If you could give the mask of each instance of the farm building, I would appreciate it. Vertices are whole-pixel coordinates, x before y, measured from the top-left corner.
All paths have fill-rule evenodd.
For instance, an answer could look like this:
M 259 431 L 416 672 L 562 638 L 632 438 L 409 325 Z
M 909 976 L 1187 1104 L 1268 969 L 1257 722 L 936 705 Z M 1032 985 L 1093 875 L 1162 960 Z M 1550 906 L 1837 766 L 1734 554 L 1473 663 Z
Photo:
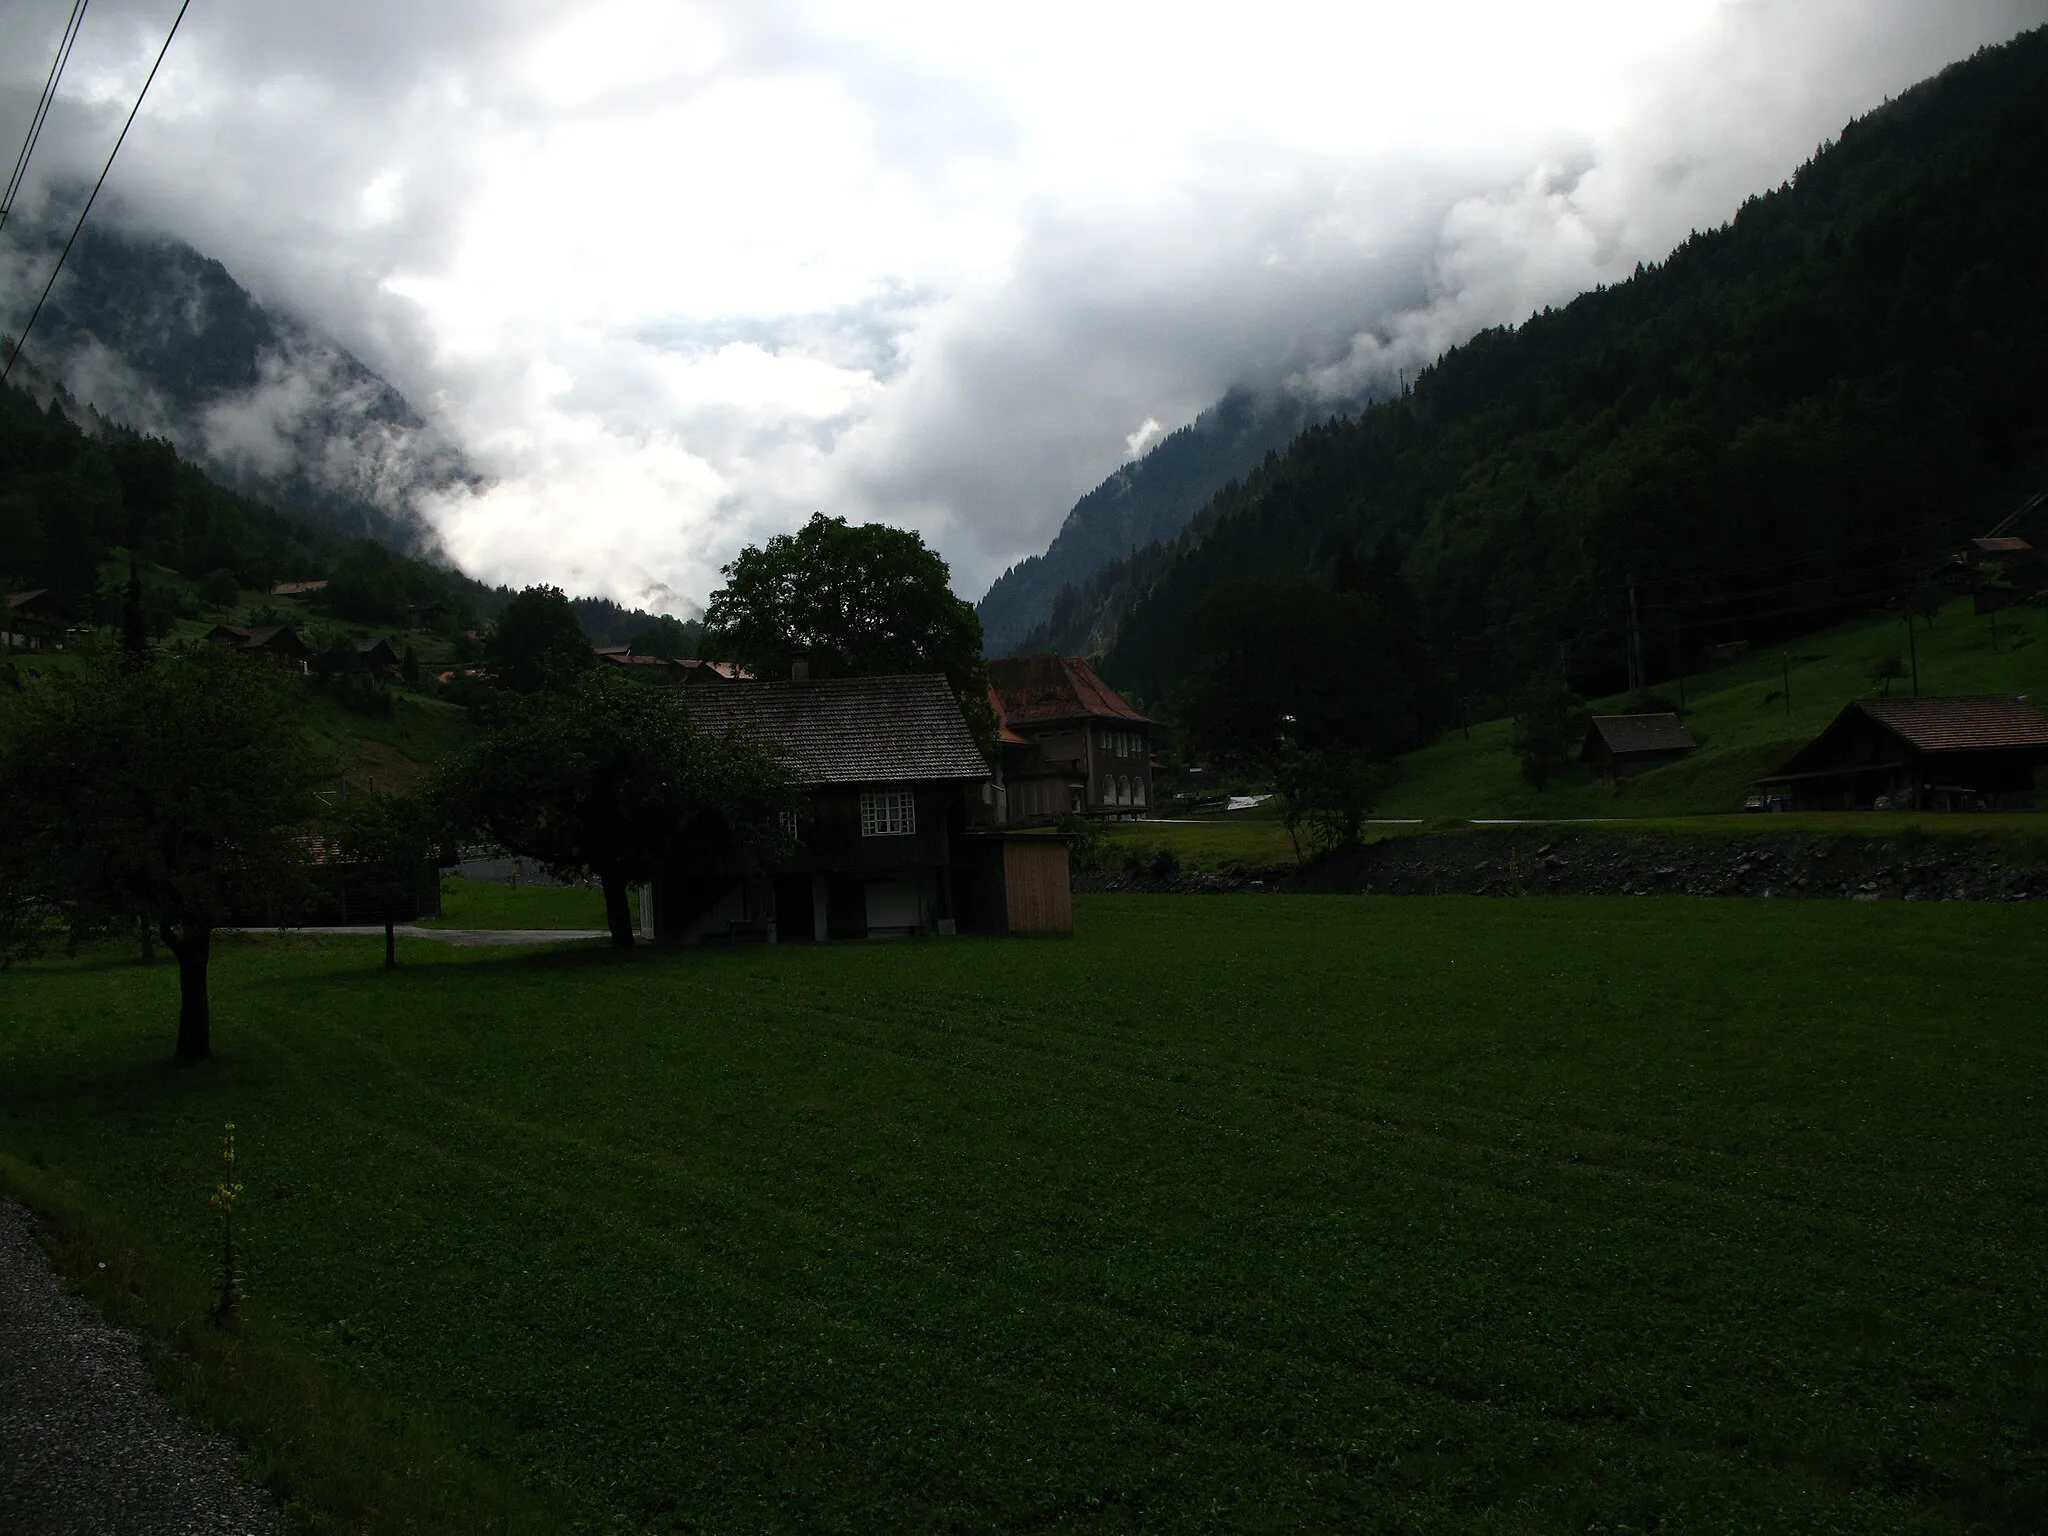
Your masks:
M 60 649 L 69 617 L 68 610 L 56 593 L 47 589 L 35 589 L 6 594 L 4 615 L 0 615 L 0 649 L 17 650 Z
M 1591 719 L 1580 756 L 1610 781 L 1687 757 L 1695 748 L 1694 741 L 1674 712 L 1596 716 Z
M 249 626 L 221 624 L 209 631 L 205 637 L 210 642 L 228 645 L 245 652 L 274 658 L 304 670 L 311 653 L 293 626 Z
M 1065 842 L 1037 837 L 1032 848 L 1012 852 L 982 791 L 991 773 L 945 677 L 930 675 L 762 682 L 691 689 L 687 709 L 700 731 L 757 736 L 784 752 L 809 803 L 796 822 L 794 851 L 762 867 L 734 867 L 712 874 L 679 865 L 642 894 L 642 932 L 658 942 L 804 941 L 926 935 L 962 931 L 1039 931 L 1048 924 L 1069 928 Z
M 329 584 L 324 578 L 313 580 L 298 580 L 277 582 L 270 590 L 270 596 L 295 598 L 308 597 L 325 591 Z
M 1759 788 L 1796 810 L 1905 809 L 1960 810 L 2026 809 L 2035 805 L 2037 776 L 2048 763 L 2048 716 L 2022 697 L 2002 693 L 1947 698 L 1869 699 L 1850 703 L 1819 735 L 1775 773 L 1757 781 Z
M 594 647 L 594 653 L 600 665 L 616 668 L 627 675 L 662 685 L 685 686 L 700 684 L 715 684 L 747 680 L 748 674 L 733 663 L 690 658 L 674 659 L 634 652 L 630 645 Z
M 1048 821 L 1070 812 L 1105 817 L 1142 815 L 1154 800 L 1150 755 L 1154 722 L 1135 709 L 1081 660 L 1054 655 L 1002 658 L 988 663 L 1003 733 L 999 790 L 1004 804 L 1003 819 L 1012 824 Z

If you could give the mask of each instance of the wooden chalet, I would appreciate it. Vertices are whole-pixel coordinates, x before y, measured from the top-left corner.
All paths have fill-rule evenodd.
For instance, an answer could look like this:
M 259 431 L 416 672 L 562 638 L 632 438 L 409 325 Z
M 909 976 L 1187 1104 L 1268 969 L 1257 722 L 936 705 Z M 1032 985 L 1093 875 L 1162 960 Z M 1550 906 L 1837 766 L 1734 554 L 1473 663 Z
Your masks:
M 1055 655 L 1002 658 L 988 664 L 1002 730 L 1000 779 L 996 787 L 1003 803 L 1001 819 L 1016 826 L 1052 820 L 1071 812 L 1098 817 L 1143 816 L 1154 802 L 1151 751 L 1155 722 L 1135 710 L 1083 660 Z
M 1697 745 L 1674 712 L 1594 716 L 1590 722 L 1579 756 L 1610 781 L 1687 757 Z
M 691 686 L 701 684 L 720 684 L 749 680 L 750 675 L 735 663 L 691 658 L 666 658 L 634 652 L 630 645 L 593 647 L 600 665 L 616 668 L 628 675 L 664 686 Z
M 54 590 L 33 589 L 5 594 L 4 622 L 0 622 L 0 650 L 59 650 L 70 618 L 69 609 Z
M 658 942 L 795 942 L 931 935 L 963 931 L 1066 931 L 1071 928 L 1065 841 L 976 828 L 990 769 L 944 676 L 932 674 L 832 680 L 748 681 L 692 689 L 684 706 L 699 731 L 757 737 L 782 751 L 808 803 L 790 828 L 794 844 L 780 856 L 715 873 L 681 864 L 642 892 L 642 932 Z
M 373 674 L 384 674 L 398 667 L 401 661 L 401 655 L 387 638 L 357 639 L 354 646 L 358 666 Z
M 1823 732 L 1773 774 L 1756 782 L 1763 794 L 1793 810 L 1903 809 L 1944 811 L 2028 809 L 2036 805 L 2037 777 L 2048 764 L 2048 716 L 2022 697 L 2003 693 L 1945 698 L 1859 700 L 1848 705 Z
M 205 639 L 210 642 L 227 645 L 248 653 L 265 656 L 305 671 L 311 651 L 291 625 L 267 626 L 250 626 L 222 624 L 207 632 Z
M 298 598 L 307 597 L 325 591 L 330 583 L 325 579 L 282 581 L 275 584 L 270 590 L 270 596 L 275 597 Z

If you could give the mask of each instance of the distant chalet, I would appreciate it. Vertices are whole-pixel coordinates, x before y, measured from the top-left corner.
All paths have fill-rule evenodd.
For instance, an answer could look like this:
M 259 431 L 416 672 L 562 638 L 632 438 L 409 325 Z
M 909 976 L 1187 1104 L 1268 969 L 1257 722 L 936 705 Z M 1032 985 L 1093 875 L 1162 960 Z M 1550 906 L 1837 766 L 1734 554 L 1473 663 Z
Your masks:
M 270 626 L 250 626 L 221 624 L 208 631 L 205 638 L 209 642 L 226 645 L 246 653 L 265 656 L 305 671 L 311 652 L 294 628 L 288 625 Z
M 1688 756 L 1697 745 L 1674 712 L 1593 716 L 1581 749 L 1581 758 L 1610 780 L 1626 777 Z
M 686 686 L 702 683 L 725 683 L 749 680 L 751 675 L 734 663 L 690 658 L 674 659 L 634 652 L 630 645 L 593 647 L 593 653 L 601 665 L 644 680 L 671 686 Z
M 277 582 L 272 588 L 269 595 L 275 597 L 295 598 L 308 596 L 325 591 L 330 583 L 324 579 Z
M 1869 699 L 1852 702 L 1812 742 L 1757 785 L 1795 810 L 1905 809 L 1942 811 L 2031 809 L 2037 802 L 2037 777 L 2048 764 L 2048 716 L 2021 696 L 1985 694 L 1947 698 Z
M 1001 726 L 1001 773 L 997 788 L 1005 802 L 1005 819 L 1014 825 L 1048 821 L 1069 813 L 1106 817 L 1142 815 L 1154 802 L 1151 749 L 1155 723 L 1130 705 L 1084 661 L 1054 654 L 998 659 L 987 663 Z
M 757 738 L 781 752 L 807 803 L 786 829 L 790 846 L 764 863 L 741 861 L 708 868 L 696 857 L 678 858 L 643 899 L 642 929 L 659 942 L 786 942 L 916 936 L 964 931 L 1067 931 L 1072 927 L 1064 839 L 1007 837 L 990 824 L 989 767 L 943 674 L 755 682 L 693 687 L 680 703 L 699 732 Z

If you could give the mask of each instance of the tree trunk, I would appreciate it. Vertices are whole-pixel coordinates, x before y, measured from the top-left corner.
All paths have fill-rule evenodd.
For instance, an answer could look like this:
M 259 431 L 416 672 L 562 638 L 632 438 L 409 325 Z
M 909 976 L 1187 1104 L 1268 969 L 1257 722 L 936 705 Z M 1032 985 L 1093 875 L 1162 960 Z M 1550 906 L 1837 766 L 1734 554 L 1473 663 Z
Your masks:
M 161 937 L 178 962 L 180 991 L 179 1026 L 175 1060 L 182 1065 L 210 1058 L 210 1007 L 207 976 L 212 928 L 188 923 L 180 936 L 167 922 L 161 926 Z
M 605 903 L 607 923 L 614 949 L 631 950 L 635 943 L 628 887 L 622 877 L 608 874 L 600 876 Z

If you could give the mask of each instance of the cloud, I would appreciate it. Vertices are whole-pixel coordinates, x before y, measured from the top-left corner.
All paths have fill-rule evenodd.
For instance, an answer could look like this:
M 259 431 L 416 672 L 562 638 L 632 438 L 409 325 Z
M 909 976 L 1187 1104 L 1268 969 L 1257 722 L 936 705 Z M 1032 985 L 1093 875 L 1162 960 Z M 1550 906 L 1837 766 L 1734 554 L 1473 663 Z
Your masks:
M 2044 19 L 2048 1 L 1785 0 L 1399 5 L 1044 4 L 1012 11 L 908 0 L 685 4 L 678 0 L 361 0 L 215 0 L 192 13 L 110 186 L 110 217 L 177 234 L 222 261 L 263 300 L 328 332 L 397 384 L 484 478 L 419 500 L 452 554 L 479 575 L 686 605 L 708 593 L 733 552 L 820 509 L 919 527 L 948 555 L 966 594 L 1047 541 L 1076 495 L 1237 383 L 1343 396 L 1412 369 L 1465 336 L 1623 274 L 1787 175 L 1848 118 L 1950 61 Z M 94 168 L 173 8 L 170 0 L 97 0 L 30 194 Z M 64 8 L 50 0 L 0 13 L 0 119 L 23 119 Z M 292 439 L 303 372 L 288 368 L 210 426 L 227 448 L 259 456 Z

